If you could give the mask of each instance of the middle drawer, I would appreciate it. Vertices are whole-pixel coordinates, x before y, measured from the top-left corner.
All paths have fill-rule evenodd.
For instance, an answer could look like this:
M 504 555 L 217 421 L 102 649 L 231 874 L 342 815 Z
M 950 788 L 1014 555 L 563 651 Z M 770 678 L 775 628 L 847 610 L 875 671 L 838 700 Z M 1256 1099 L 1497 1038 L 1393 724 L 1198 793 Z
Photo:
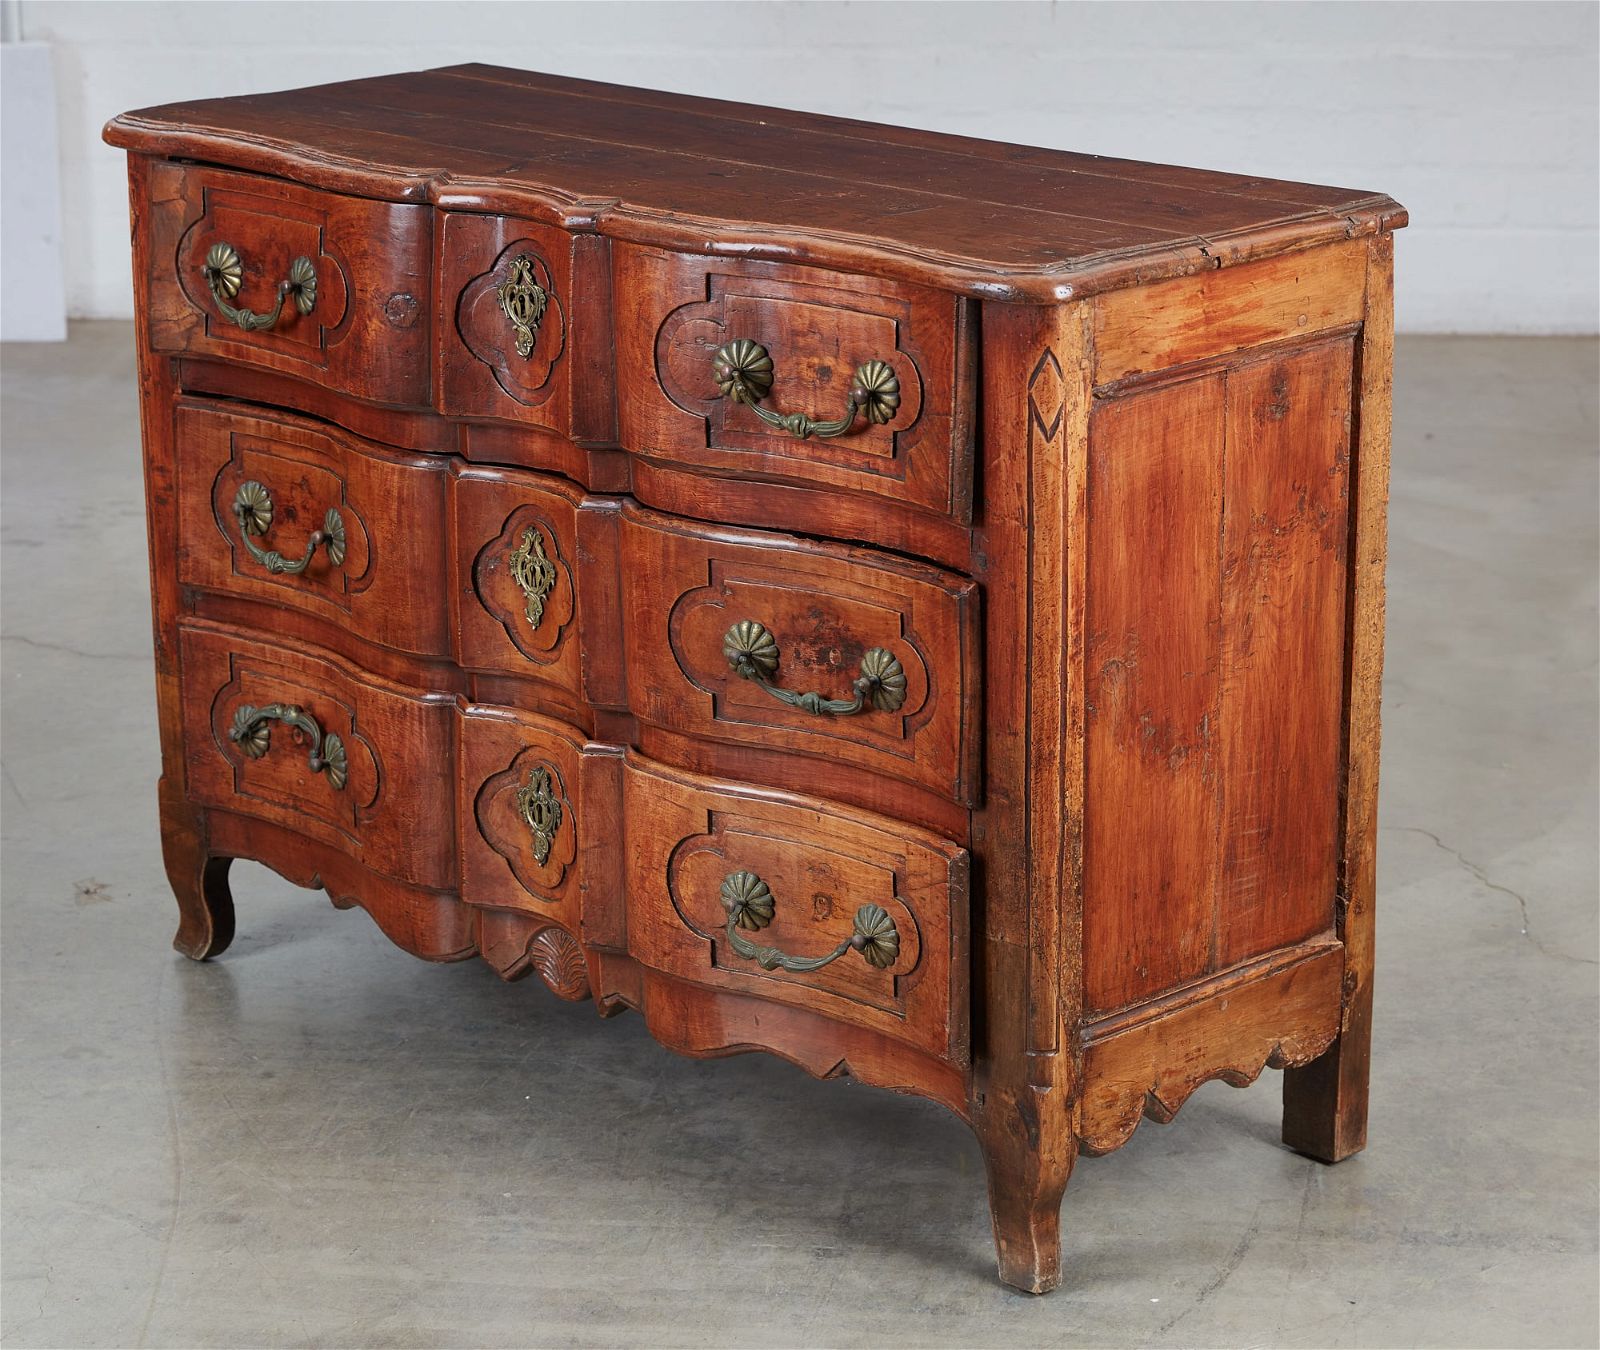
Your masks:
M 177 558 L 181 582 L 200 591 L 272 604 L 314 621 L 278 623 L 314 642 L 342 633 L 404 654 L 453 660 L 463 668 L 518 676 L 558 691 L 564 712 L 580 699 L 576 519 L 581 506 L 600 504 L 555 476 L 468 466 L 455 457 L 399 451 L 305 417 L 263 409 L 245 411 L 199 399 L 180 401 L 176 414 L 180 539 Z
M 761 777 L 772 770 L 775 756 L 812 756 L 810 787 L 842 765 L 917 785 L 961 805 L 973 804 L 977 780 L 979 686 L 977 585 L 967 578 L 889 554 L 774 533 L 726 529 L 628 506 L 623 508 L 619 554 L 629 711 L 642 722 L 671 731 L 733 744 L 760 758 Z

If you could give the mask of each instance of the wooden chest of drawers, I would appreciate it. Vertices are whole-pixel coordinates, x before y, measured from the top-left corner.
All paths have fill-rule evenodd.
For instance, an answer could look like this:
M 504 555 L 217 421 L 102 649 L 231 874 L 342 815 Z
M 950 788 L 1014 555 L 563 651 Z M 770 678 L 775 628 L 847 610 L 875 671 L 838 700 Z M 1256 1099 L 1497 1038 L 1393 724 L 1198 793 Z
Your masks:
M 1285 1141 L 1330 1162 L 1363 1146 L 1371 1010 L 1373 865 L 1391 333 L 1391 234 L 1405 215 L 1385 196 L 994 144 L 473 66 L 127 114 L 107 129 L 130 165 L 163 770 L 160 819 L 184 954 L 215 956 L 234 932 L 227 864 L 251 858 L 368 912 L 396 943 L 431 960 L 481 955 L 508 979 L 533 971 L 560 996 L 640 1011 L 662 1044 L 698 1056 L 764 1048 L 807 1069 L 933 1097 L 972 1124 L 986 1159 L 1002 1279 L 1034 1291 L 1059 1281 L 1059 1203 L 1076 1155 L 1114 1150 L 1146 1115 L 1165 1121 L 1200 1082 L 1285 1068 Z

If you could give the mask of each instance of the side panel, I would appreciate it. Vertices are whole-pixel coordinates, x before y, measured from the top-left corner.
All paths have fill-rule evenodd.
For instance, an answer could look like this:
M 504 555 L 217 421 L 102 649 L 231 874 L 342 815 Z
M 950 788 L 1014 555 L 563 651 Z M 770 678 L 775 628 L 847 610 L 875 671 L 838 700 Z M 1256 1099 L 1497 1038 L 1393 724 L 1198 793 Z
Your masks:
M 1338 333 L 1189 370 L 1182 378 L 1102 392 L 1092 419 L 1089 486 L 1085 951 L 1086 1004 L 1093 1010 L 1113 1009 L 1329 930 L 1335 921 L 1354 338 Z
M 1086 999 L 1089 1008 L 1113 1008 L 1206 971 L 1217 865 L 1217 712 L 1220 593 L 1219 523 L 1221 519 L 1226 388 L 1224 376 L 1215 375 L 1102 403 L 1092 415 L 1089 476 L 1086 709 L 1085 894 L 1084 930 Z
M 1352 343 L 1348 340 L 1248 365 L 1230 375 L 1224 495 L 1221 681 L 1218 718 L 1221 812 L 1214 964 L 1223 968 L 1323 931 L 1332 924 L 1338 829 L 1345 574 L 1347 552 Z

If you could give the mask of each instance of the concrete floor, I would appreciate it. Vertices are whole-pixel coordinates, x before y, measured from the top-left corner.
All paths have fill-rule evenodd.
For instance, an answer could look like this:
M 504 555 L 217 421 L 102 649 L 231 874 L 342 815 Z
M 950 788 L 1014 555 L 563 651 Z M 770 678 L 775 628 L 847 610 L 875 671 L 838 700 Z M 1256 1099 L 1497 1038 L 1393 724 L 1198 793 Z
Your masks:
M 434 968 L 393 949 L 370 922 L 244 863 L 235 867 L 241 933 L 220 962 L 194 966 L 168 948 L 175 917 L 157 852 L 156 763 L 131 328 L 78 325 L 69 345 L 3 352 L 4 1338 L 8 1346 L 1040 1345 L 1563 1346 L 1597 1342 L 1596 344 L 1580 340 L 1409 340 L 1399 347 L 1382 811 L 1377 1039 L 1369 1152 L 1330 1170 L 1279 1147 L 1277 1074 L 1244 1091 L 1208 1084 L 1168 1128 L 1145 1124 L 1119 1154 L 1081 1164 L 1066 1197 L 1066 1284 L 1044 1300 L 996 1284 L 977 1150 L 966 1129 L 933 1105 L 804 1075 L 761 1055 L 700 1064 L 660 1050 L 631 1015 L 606 1023 L 528 983 L 506 988 L 480 963 Z

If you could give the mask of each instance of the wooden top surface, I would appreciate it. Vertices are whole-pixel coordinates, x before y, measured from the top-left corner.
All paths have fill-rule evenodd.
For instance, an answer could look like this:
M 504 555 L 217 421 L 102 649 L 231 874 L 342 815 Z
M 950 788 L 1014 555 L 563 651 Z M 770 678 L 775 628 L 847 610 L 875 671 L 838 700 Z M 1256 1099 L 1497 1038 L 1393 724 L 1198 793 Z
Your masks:
M 131 150 L 221 163 L 358 195 L 514 213 L 618 238 L 696 251 L 812 263 L 937 284 L 980 297 L 1047 302 L 1226 265 L 1405 224 L 1405 211 L 1381 194 L 1055 151 L 537 74 L 473 64 L 267 94 L 175 104 L 122 115 L 106 127 L 106 140 Z

